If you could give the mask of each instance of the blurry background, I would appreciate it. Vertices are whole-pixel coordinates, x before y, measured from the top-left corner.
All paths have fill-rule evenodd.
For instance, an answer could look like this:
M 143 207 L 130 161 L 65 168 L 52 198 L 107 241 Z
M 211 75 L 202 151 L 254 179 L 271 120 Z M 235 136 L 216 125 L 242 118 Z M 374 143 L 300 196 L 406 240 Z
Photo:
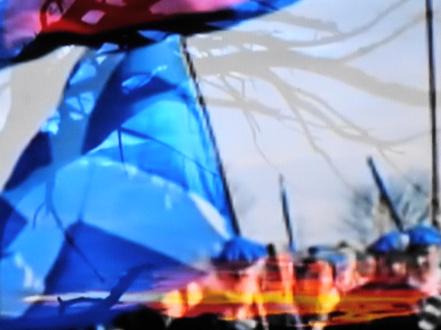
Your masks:
M 377 236 L 378 226 L 374 227 L 376 192 L 366 161 L 368 155 L 372 155 L 397 197 L 402 200 L 402 210 L 417 218 L 424 214 L 430 187 L 430 144 L 427 65 L 427 51 L 424 2 L 405 0 L 342 1 L 304 0 L 277 13 L 248 22 L 228 31 L 190 37 L 189 45 L 202 90 L 207 102 L 237 213 L 244 235 L 261 241 L 286 244 L 287 238 L 283 222 L 279 197 L 278 175 L 283 174 L 286 179 L 291 212 L 300 246 L 322 243 L 333 243 L 343 239 L 363 243 Z M 4 183 L 23 147 L 57 105 L 66 78 L 83 52 L 83 47 L 63 47 L 43 58 L 0 70 L 0 182 Z M 441 79 L 440 37 L 441 33 L 441 0 L 434 0 L 438 92 Z M 405 200 L 412 200 L 409 206 L 405 206 Z

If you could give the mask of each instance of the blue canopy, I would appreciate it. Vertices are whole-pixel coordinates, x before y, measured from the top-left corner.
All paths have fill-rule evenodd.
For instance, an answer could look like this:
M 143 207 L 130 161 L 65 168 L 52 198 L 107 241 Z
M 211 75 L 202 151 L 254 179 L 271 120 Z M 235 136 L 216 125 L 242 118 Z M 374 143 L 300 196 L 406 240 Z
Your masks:
M 214 263 L 220 266 L 224 266 L 228 267 L 232 265 L 234 266 L 239 265 L 246 267 L 251 265 L 260 259 L 267 256 L 267 250 L 265 246 L 259 243 L 245 238 L 239 237 L 235 237 L 225 243 L 220 254 L 213 259 Z
M 407 230 L 410 241 L 409 243 L 410 247 L 425 247 L 433 245 L 436 246 L 441 246 L 441 235 L 439 231 L 435 227 L 423 225 L 417 225 Z
M 399 231 L 392 231 L 385 234 L 379 238 L 373 243 L 368 247 L 368 251 L 377 254 L 384 254 L 401 252 L 405 251 L 409 243 L 409 238 L 407 234 Z

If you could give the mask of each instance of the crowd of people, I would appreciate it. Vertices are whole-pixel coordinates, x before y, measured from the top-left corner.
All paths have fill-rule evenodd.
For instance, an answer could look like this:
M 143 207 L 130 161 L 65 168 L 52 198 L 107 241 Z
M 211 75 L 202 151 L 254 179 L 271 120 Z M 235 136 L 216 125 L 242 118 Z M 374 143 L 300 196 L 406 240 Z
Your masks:
M 441 326 L 441 234 L 435 227 L 418 225 L 402 232 L 394 231 L 384 234 L 362 251 L 344 243 L 334 246 L 313 246 L 302 252 L 278 253 L 273 245 L 265 246 L 243 238 L 234 238 L 225 245 L 221 253 L 212 260 L 212 270 L 204 279 L 189 283 L 183 288 L 165 293 L 161 301 L 120 315 L 103 329 L 147 329 L 190 330 L 232 329 L 239 330 L 264 329 L 272 330 L 293 329 L 389 329 L 414 329 L 433 330 Z

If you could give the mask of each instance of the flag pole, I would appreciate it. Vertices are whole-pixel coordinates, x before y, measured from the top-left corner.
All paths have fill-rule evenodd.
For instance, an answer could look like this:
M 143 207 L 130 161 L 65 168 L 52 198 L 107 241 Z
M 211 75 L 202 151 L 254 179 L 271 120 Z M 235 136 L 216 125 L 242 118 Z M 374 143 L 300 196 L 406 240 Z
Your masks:
M 195 88 L 197 100 L 198 103 L 201 108 L 203 115 L 207 125 L 209 134 L 214 147 L 216 161 L 223 185 L 229 214 L 230 214 L 234 231 L 236 236 L 241 236 L 241 231 L 237 216 L 234 209 L 233 204 L 231 193 L 229 189 L 228 183 L 226 179 L 225 171 L 220 155 L 219 150 L 212 126 L 207 108 L 206 102 L 201 91 L 200 87 L 198 83 L 196 71 L 187 46 L 186 37 L 180 35 L 180 41 L 181 47 L 189 73 L 193 81 Z
M 288 241 L 290 250 L 295 251 L 296 247 L 295 245 L 296 243 L 294 237 L 291 219 L 290 215 L 289 206 L 285 184 L 285 180 L 283 175 L 279 173 L 279 182 L 280 198 L 282 209 L 283 218 L 285 225 L 286 230 L 288 237 Z
M 404 231 L 404 225 L 402 220 L 398 213 L 390 196 L 387 190 L 383 180 L 380 175 L 375 165 L 374 161 L 372 157 L 368 157 L 367 160 L 368 165 L 371 171 L 372 175 L 380 194 L 380 201 L 384 202 L 386 205 L 390 215 L 395 225 L 400 232 Z
M 426 27 L 428 51 L 428 69 L 429 91 L 430 114 L 431 128 L 431 145 L 432 167 L 432 179 L 431 214 L 431 220 L 433 225 L 439 229 L 440 225 L 438 221 L 439 209 L 440 209 L 439 200 L 439 184 L 438 163 L 437 136 L 436 95 L 435 60 L 435 55 L 433 29 L 433 7 L 432 0 L 425 0 L 426 18 Z

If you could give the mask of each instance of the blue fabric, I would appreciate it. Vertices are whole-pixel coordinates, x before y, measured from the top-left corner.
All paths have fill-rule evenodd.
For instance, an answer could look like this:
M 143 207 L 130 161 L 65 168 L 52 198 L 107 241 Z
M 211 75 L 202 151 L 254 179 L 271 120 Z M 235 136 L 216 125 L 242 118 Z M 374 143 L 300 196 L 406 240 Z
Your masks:
M 128 53 L 110 80 L 102 93 L 90 118 L 83 146 L 84 152 L 96 147 L 95 153 L 135 165 L 147 172 L 157 174 L 177 183 L 186 189 L 199 195 L 214 205 L 226 219 L 232 220 L 228 203 L 219 170 L 219 165 L 215 148 L 203 110 L 198 106 L 193 85 L 189 79 L 179 51 L 178 37 L 171 37 L 164 43 L 154 46 L 136 49 Z
M 157 176 L 153 176 L 131 165 L 126 165 L 93 155 L 84 157 L 58 170 L 53 179 L 34 187 L 17 202 L 13 195 L 7 194 L 9 201 L 24 218 L 28 220 L 20 235 L 9 244 L 10 257 L 0 260 L 1 301 L 8 301 L 7 305 L 1 305 L 3 313 L 20 316 L 16 322 L 25 322 L 29 318 L 51 318 L 56 322 L 60 317 L 58 305 L 51 302 L 36 304 L 26 302 L 31 296 L 48 295 L 62 296 L 65 292 L 86 297 L 97 291 L 109 295 L 126 274 L 135 271 L 134 277 L 123 289 L 122 293 L 147 291 L 166 287 L 170 289 L 179 287 L 201 273 L 193 269 L 193 263 L 219 252 L 220 248 L 227 239 L 219 229 L 220 224 L 210 217 L 209 204 L 203 205 L 176 185 Z M 95 315 L 98 322 L 116 302 L 100 314 Z M 101 300 L 87 305 L 91 308 L 99 307 Z
M 26 179 L 31 173 L 39 168 L 50 165 L 52 158 L 50 151 L 50 137 L 48 133 L 39 131 L 32 139 L 20 157 L 16 164 L 13 172 L 6 183 L 5 188 L 7 190 L 14 188 Z
M 105 292 L 102 299 L 91 298 L 76 302 L 73 298 L 62 298 L 59 304 L 34 304 L 26 312 L 23 319 L 38 322 L 42 321 L 51 326 L 54 321 L 70 325 L 82 325 L 77 321 L 69 320 L 69 316 L 95 309 L 96 313 L 88 322 L 92 324 L 100 320 L 105 320 L 109 313 L 113 303 L 115 304 L 123 295 L 131 292 L 140 293 L 148 291 L 157 292 L 182 286 L 190 281 L 200 278 L 203 273 L 168 256 L 146 247 L 127 240 L 80 221 L 72 225 L 67 232 L 78 247 L 92 247 L 87 250 L 87 265 L 71 243 L 65 242 L 52 269 L 46 278 L 46 287 L 43 295 L 55 294 L 61 297 L 63 293 L 77 293 L 87 297 L 90 291 Z M 100 309 L 98 307 L 107 305 L 109 307 Z
M 189 78 L 179 48 L 177 34 L 189 35 L 194 33 L 228 28 L 240 21 L 276 10 L 296 0 L 260 1 L 255 0 L 213 14 L 189 15 L 144 26 L 136 43 L 154 45 L 128 49 L 105 45 L 100 49 L 88 52 L 76 66 L 66 85 L 62 99 L 55 115 L 47 120 L 22 154 L 1 196 L 4 202 L 0 214 L 2 237 L 1 252 L 9 257 L 0 258 L 0 297 L 2 314 L 11 316 L 0 318 L 0 329 L 19 329 L 81 326 L 105 318 L 113 304 L 94 301 L 82 309 L 73 305 L 74 314 L 63 315 L 57 303 L 34 303 L 28 299 L 42 294 L 55 296 L 70 292 L 86 296 L 91 291 L 113 292 L 116 284 L 128 273 L 140 270 L 145 277 L 136 277 L 128 287 L 118 288 L 121 293 L 151 289 L 161 283 L 156 274 L 173 286 L 177 273 L 198 274 L 193 268 L 193 263 L 208 256 L 218 255 L 221 247 L 233 233 L 230 210 L 220 175 L 217 155 L 207 119 L 197 104 L 193 82 Z M 40 35 L 23 50 L 20 41 L 13 49 L 5 47 L 3 24 L 7 1 L 0 1 L 0 61 L 4 64 L 36 57 L 61 44 L 78 43 L 76 38 L 42 39 Z M 251 263 L 266 255 L 265 246 L 237 237 L 226 244 L 218 260 Z M 95 46 L 107 40 L 122 44 L 117 31 L 104 39 L 90 37 Z M 221 216 L 212 218 L 217 210 Z
M 100 51 L 89 53 L 76 67 L 68 82 L 58 112 L 43 125 L 41 132 L 36 135 L 20 158 L 16 167 L 6 185 L 6 189 L 10 190 L 27 180 L 30 175 L 38 169 L 45 171 L 55 171 L 66 163 L 76 159 L 83 154 L 90 153 L 135 166 L 147 172 L 159 175 L 174 182 L 190 192 L 197 194 L 215 206 L 225 219 L 232 233 L 230 208 L 220 173 L 219 162 L 207 119 L 203 111 L 196 102 L 196 97 L 193 83 L 188 76 L 179 49 L 178 37 L 170 37 L 164 42 L 151 46 L 138 48 L 128 52 L 104 54 Z M 27 188 L 14 189 L 21 190 L 26 194 Z
M 418 246 L 425 247 L 433 245 L 437 246 L 441 246 L 441 235 L 439 231 L 435 228 L 431 226 L 418 225 L 411 228 L 407 231 L 410 240 L 409 245 L 412 247 Z
M 215 263 L 228 266 L 228 264 L 233 263 L 242 263 L 246 265 L 250 265 L 254 263 L 260 259 L 267 256 L 267 250 L 265 246 L 259 243 L 245 238 L 240 237 L 236 237 L 226 242 L 220 254 L 212 259 Z
M 78 247 L 91 247 L 86 250 L 88 261 L 97 270 L 97 274 L 85 262 L 70 243 L 64 242 L 63 246 L 54 265 L 46 279 L 46 285 L 45 294 L 76 292 L 86 292 L 91 289 L 98 290 L 107 290 L 121 278 L 127 272 L 134 267 L 145 265 L 145 276 L 141 273 L 130 285 L 130 291 L 139 291 L 153 289 L 159 287 L 161 278 L 165 278 L 167 271 L 174 272 L 183 278 L 191 273 L 195 275 L 201 274 L 190 267 L 168 256 L 136 243 L 131 242 L 115 234 L 111 234 L 95 226 L 79 221 L 69 227 L 66 232 Z M 151 269 L 155 269 L 155 275 L 152 274 Z
M 5 22 L 7 1 L 3 0 L 1 0 L 0 3 L 0 67 L 1 69 L 2 60 L 7 59 L 5 58 L 10 58 L 14 55 L 12 53 L 11 55 L 11 50 L 6 47 L 5 37 L 5 33 L 3 32 L 4 26 L 2 22 Z
M 150 264 L 147 275 L 160 274 L 160 269 L 175 269 L 173 274 L 168 274 L 168 281 L 172 282 L 184 272 L 176 270 L 174 266 L 183 265 L 191 270 L 193 263 L 218 253 L 224 242 L 234 234 L 215 148 L 206 117 L 197 103 L 193 83 L 189 78 L 180 53 L 176 36 L 161 43 L 128 51 L 102 50 L 88 52 L 74 70 L 66 85 L 64 94 L 57 112 L 43 124 L 39 132 L 24 151 L 1 196 L 13 212 L 0 212 L 1 221 L 7 234 L 2 244 L 11 257 L 0 260 L 1 301 L 8 301 L 8 305 L 1 305 L 2 312 L 19 317 L 16 324 L 31 324 L 27 317 L 49 317 L 58 322 L 56 310 L 44 304 L 34 305 L 27 303 L 24 294 L 60 294 L 68 292 L 86 293 L 95 290 L 111 290 L 116 280 L 135 265 Z M 159 284 L 158 280 L 135 283 L 131 290 L 148 290 Z M 32 289 L 23 288 L 27 270 L 33 274 Z M 109 237 L 115 237 L 113 246 Z
M 392 231 L 382 236 L 369 246 L 368 250 L 374 253 L 379 254 L 383 254 L 401 252 L 405 251 L 409 243 L 409 239 L 408 234 L 397 231 Z
M 4 257 L 9 255 L 8 248 L 10 244 L 15 238 L 18 233 L 24 228 L 27 223 L 26 219 L 12 207 L 8 202 L 1 198 L 0 199 L 0 255 L 0 259 Z M 5 219 L 9 219 L 6 222 Z

